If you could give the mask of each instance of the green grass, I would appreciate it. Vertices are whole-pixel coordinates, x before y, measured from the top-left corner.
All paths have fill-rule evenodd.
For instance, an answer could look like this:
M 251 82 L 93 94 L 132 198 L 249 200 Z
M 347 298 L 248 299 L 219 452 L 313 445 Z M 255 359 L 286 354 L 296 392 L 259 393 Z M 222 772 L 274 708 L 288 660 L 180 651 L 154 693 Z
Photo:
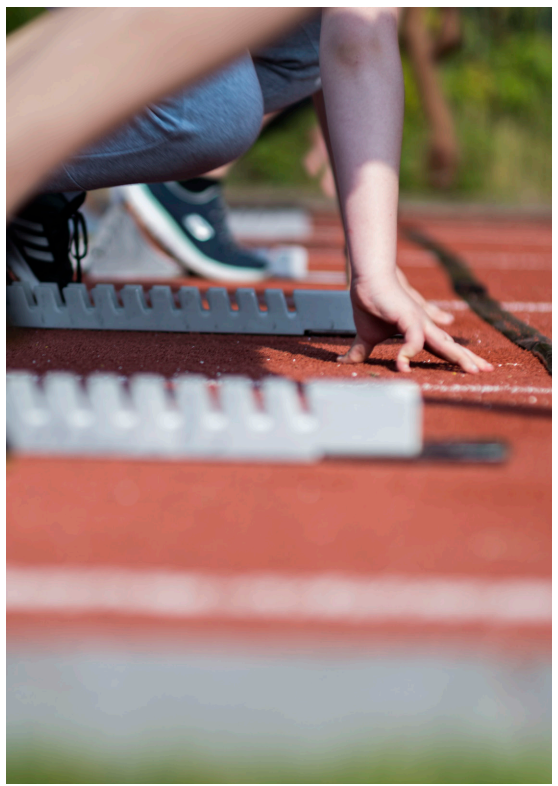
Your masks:
M 158 758 L 146 758 L 138 754 L 125 759 L 102 759 L 85 754 L 65 752 L 51 745 L 9 752 L 7 759 L 7 783 L 505 783 L 551 783 L 550 746 L 509 756 L 463 745 L 463 750 L 452 749 L 446 745 L 443 752 L 427 749 L 414 753 L 404 746 L 386 751 L 382 757 L 370 757 L 361 751 L 352 751 L 343 756 L 337 755 L 310 758 L 302 756 L 281 761 L 264 755 L 254 756 L 249 760 L 212 757 L 203 758 L 198 755 L 160 753 Z
M 302 158 L 308 151 L 310 145 L 309 140 L 310 129 L 315 125 L 316 117 L 313 106 L 306 106 L 295 112 L 283 121 L 279 120 L 263 134 L 252 148 L 233 168 L 229 176 L 230 185 L 241 184 L 293 186 L 301 187 L 311 192 L 317 192 L 317 188 L 306 174 L 301 162 Z

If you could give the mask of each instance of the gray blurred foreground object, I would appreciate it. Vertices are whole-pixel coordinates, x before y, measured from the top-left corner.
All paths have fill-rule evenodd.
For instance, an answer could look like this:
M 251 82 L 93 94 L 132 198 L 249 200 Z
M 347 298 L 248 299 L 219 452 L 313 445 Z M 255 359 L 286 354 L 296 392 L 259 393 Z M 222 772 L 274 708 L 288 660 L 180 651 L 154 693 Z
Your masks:
M 139 457 L 255 459 L 308 461 L 330 456 L 389 456 L 412 457 L 418 455 L 422 447 L 422 405 L 420 389 L 412 382 L 309 382 L 304 386 L 305 407 L 295 382 L 278 378 L 266 378 L 261 385 L 261 403 L 257 400 L 252 380 L 242 377 L 223 377 L 217 388 L 219 403 L 213 397 L 206 377 L 195 375 L 181 376 L 171 383 L 157 375 L 137 375 L 126 382 L 116 375 L 92 374 L 83 386 L 79 377 L 63 372 L 47 374 L 42 382 L 28 372 L 10 372 L 7 376 L 7 440 L 13 449 L 50 454 L 112 454 Z
M 170 287 L 163 285 L 154 286 L 149 291 L 150 306 L 146 302 L 145 291 L 141 285 L 124 285 L 118 297 L 113 284 L 98 284 L 89 292 L 84 284 L 70 284 L 63 290 L 64 301 L 56 284 L 42 283 L 34 287 L 22 282 L 16 282 L 7 287 L 7 316 L 13 326 L 29 327 L 180 332 L 302 335 L 306 333 L 341 335 L 355 335 L 355 328 L 348 291 L 294 290 L 293 295 L 295 311 L 290 311 L 283 291 L 268 289 L 264 293 L 267 310 L 261 310 L 254 288 L 238 288 L 234 295 L 238 309 L 233 309 L 230 297 L 225 288 L 209 288 L 206 293 L 209 309 L 204 308 L 200 291 L 197 287 L 180 287 L 176 299 Z
M 124 205 L 118 203 L 111 206 L 101 220 L 93 245 L 83 267 L 91 278 L 110 280 L 150 279 L 159 278 L 170 279 L 185 275 L 183 268 L 168 255 L 149 242 L 139 228 L 133 217 L 129 214 Z
M 296 653 L 276 657 L 273 653 L 250 654 L 230 644 L 223 651 L 130 653 L 123 648 L 98 646 L 92 654 L 78 650 L 38 652 L 28 648 L 9 651 L 7 662 L 7 744 L 29 747 L 33 740 L 77 746 L 81 756 L 87 750 L 106 754 L 124 750 L 143 757 L 157 750 L 184 749 L 212 754 L 229 752 L 299 756 L 308 750 L 331 756 L 337 751 L 363 745 L 365 750 L 378 753 L 387 746 L 403 754 L 407 746 L 416 745 L 416 751 L 463 749 L 474 755 L 494 749 L 505 757 L 549 742 L 551 719 L 551 665 L 545 660 L 503 661 L 492 655 L 433 651 L 374 653 L 356 651 L 348 655 Z

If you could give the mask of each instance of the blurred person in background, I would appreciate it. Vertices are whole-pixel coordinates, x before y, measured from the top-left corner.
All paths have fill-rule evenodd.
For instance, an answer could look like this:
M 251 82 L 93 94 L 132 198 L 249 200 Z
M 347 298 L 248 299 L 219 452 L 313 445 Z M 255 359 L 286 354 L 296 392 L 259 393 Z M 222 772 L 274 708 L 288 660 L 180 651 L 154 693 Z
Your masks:
M 460 10 L 456 8 L 440 8 L 441 24 L 437 34 L 433 34 L 427 23 L 427 8 L 410 7 L 403 10 L 401 26 L 401 36 L 411 63 L 429 130 L 429 148 L 427 156 L 427 166 L 431 183 L 435 188 L 446 189 L 453 185 L 459 161 L 459 149 L 452 114 L 440 84 L 436 66 L 440 60 L 461 46 L 462 42 L 460 19 Z
M 437 8 L 440 17 L 438 29 L 434 31 L 428 23 L 428 8 L 410 7 L 403 8 L 400 18 L 400 37 L 408 55 L 421 100 L 425 117 L 429 130 L 429 147 L 426 160 L 430 183 L 435 189 L 449 189 L 454 183 L 460 156 L 453 117 L 438 76 L 438 63 L 461 47 L 463 41 L 459 8 Z M 327 148 L 319 127 L 315 124 L 310 131 L 310 149 L 303 162 L 306 170 L 311 177 L 319 177 L 322 193 L 331 198 L 335 196 L 335 183 L 330 164 Z

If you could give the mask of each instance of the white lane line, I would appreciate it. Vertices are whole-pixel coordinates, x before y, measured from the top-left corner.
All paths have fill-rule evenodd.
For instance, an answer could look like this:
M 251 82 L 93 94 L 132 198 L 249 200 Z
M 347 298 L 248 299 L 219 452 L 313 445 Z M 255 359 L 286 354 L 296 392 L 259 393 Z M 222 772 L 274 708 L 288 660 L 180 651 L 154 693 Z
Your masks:
M 338 284 L 347 285 L 347 280 L 346 273 L 341 271 L 309 271 L 305 277 L 304 281 L 321 284 Z
M 551 254 L 490 254 L 468 252 L 462 255 L 465 260 L 473 269 L 500 270 L 546 270 L 551 271 Z M 434 267 L 438 265 L 433 256 L 428 251 L 402 250 L 398 251 L 398 262 L 404 267 Z
M 230 210 L 228 216 L 229 227 L 234 235 L 240 239 L 275 240 L 307 240 L 313 235 L 313 225 L 311 217 L 306 211 L 297 208 L 287 209 L 236 208 Z
M 514 302 L 504 302 L 501 304 L 504 309 L 512 313 L 552 313 L 552 302 Z M 346 284 L 346 273 L 339 271 L 323 271 L 309 271 L 303 280 L 307 282 L 327 284 Z M 462 300 L 430 300 L 428 301 L 439 307 L 447 310 L 460 311 L 469 310 L 468 304 Z
M 552 302 L 514 302 L 504 302 L 501 304 L 504 309 L 512 313 L 552 313 Z M 307 282 L 327 284 L 346 284 L 346 273 L 339 271 L 309 271 L 303 280 Z M 431 300 L 428 301 L 439 307 L 447 310 L 458 311 L 464 311 L 469 309 L 468 303 L 462 300 Z
M 548 302 L 503 302 L 501 304 L 504 309 L 512 313 L 552 313 L 552 303 Z M 444 300 L 432 300 L 430 302 L 444 309 L 457 311 L 466 310 L 470 307 L 465 301 L 460 300 L 442 301 Z
M 473 267 L 475 264 L 484 266 L 486 264 L 504 268 L 509 267 L 518 268 L 547 269 L 551 270 L 552 258 L 551 252 L 544 252 L 540 253 L 536 252 L 487 252 L 465 251 L 463 256 Z
M 523 253 L 551 253 L 552 247 L 552 232 L 542 230 L 536 234 L 531 233 L 527 234 L 512 231 L 508 228 L 502 227 L 487 231 L 480 231 L 470 226 L 465 233 L 452 231 L 447 232 L 440 228 L 430 224 L 427 230 L 429 234 L 442 244 L 457 248 L 463 253 L 473 250 L 480 245 L 499 248 L 501 252 L 507 250 L 517 254 L 517 246 L 528 250 Z
M 498 393 L 503 392 L 513 394 L 527 394 L 552 395 L 552 388 L 548 387 L 543 388 L 539 387 L 503 385 L 441 384 L 422 383 L 420 386 L 423 391 L 428 392 L 440 392 L 459 393 L 464 392 L 487 393 Z
M 22 613 L 99 613 L 145 615 L 153 617 L 182 618 L 206 617 L 348 622 L 355 623 L 396 621 L 403 622 L 434 622 L 444 624 L 479 622 L 503 625 L 524 624 L 549 624 L 551 620 L 551 584 L 549 580 L 536 578 L 492 579 L 387 576 L 371 579 L 336 574 L 288 575 L 277 573 L 239 574 L 227 577 L 208 573 L 105 568 L 9 567 L 7 571 L 7 611 Z

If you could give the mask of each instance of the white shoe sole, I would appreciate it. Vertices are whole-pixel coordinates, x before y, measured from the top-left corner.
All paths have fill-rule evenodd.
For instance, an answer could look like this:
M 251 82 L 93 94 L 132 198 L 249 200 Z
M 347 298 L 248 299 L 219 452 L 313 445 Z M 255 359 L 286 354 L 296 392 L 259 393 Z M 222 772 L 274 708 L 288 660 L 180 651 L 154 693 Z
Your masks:
M 256 271 L 245 268 L 238 268 L 218 262 L 205 255 L 182 234 L 156 199 L 152 197 L 147 187 L 142 185 L 123 186 L 120 190 L 124 199 L 137 218 L 161 245 L 166 249 L 187 269 L 205 278 L 224 282 L 239 283 L 245 283 L 261 281 L 269 277 L 270 271 L 266 269 L 260 271 Z
M 255 249 L 268 263 L 271 276 L 275 278 L 282 278 L 294 280 L 305 280 L 308 274 L 308 252 L 305 247 L 296 245 L 290 245 L 288 246 L 277 246 L 270 248 L 261 248 Z

